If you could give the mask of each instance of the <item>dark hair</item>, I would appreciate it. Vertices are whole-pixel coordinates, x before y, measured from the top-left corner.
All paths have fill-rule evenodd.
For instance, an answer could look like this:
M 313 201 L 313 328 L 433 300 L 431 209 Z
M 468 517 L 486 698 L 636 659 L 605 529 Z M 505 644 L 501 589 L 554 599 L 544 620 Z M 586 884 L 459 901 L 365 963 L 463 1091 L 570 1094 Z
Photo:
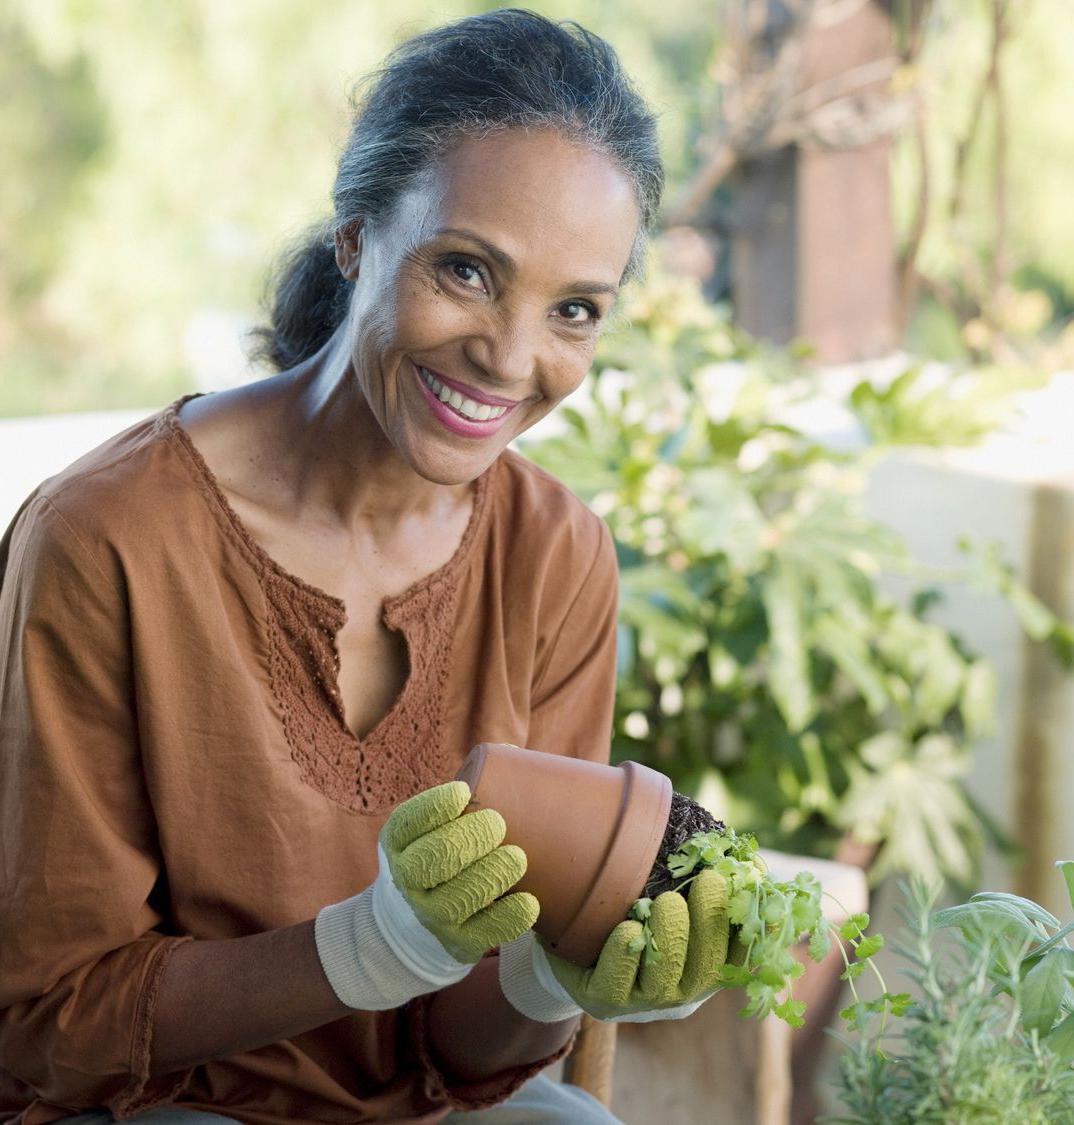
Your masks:
M 370 85 L 363 98 L 354 100 L 355 115 L 333 189 L 334 217 L 314 227 L 283 255 L 275 271 L 270 325 L 255 330 L 255 356 L 282 371 L 315 354 L 345 318 L 353 283 L 342 277 L 335 263 L 334 232 L 359 222 L 373 223 L 390 215 L 398 199 L 445 150 L 465 136 L 481 136 L 512 127 L 552 127 L 612 158 L 632 180 L 640 207 L 641 223 L 624 279 L 638 276 L 664 183 L 654 117 L 621 68 L 616 53 L 608 43 L 571 20 L 556 23 L 525 9 L 502 9 L 461 19 L 411 38 L 392 50 L 382 67 L 359 85 Z

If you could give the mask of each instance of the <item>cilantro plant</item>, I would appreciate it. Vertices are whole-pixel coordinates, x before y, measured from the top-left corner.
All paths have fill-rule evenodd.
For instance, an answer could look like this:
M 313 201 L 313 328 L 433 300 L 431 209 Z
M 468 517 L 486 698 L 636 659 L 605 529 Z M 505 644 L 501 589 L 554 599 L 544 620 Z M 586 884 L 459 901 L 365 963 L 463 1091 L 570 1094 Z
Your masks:
M 865 936 L 868 914 L 854 914 L 839 928 L 824 920 L 821 903 L 822 890 L 815 876 L 802 871 L 790 882 L 778 882 L 767 873 L 754 835 L 726 829 L 695 833 L 664 862 L 677 881 L 676 890 L 681 891 L 705 868 L 715 869 L 728 883 L 728 918 L 732 926 L 731 940 L 744 950 L 740 964 L 726 963 L 721 975 L 726 986 L 744 988 L 748 1000 L 740 1016 L 762 1018 L 771 1012 L 795 1028 L 804 1024 L 805 1003 L 792 996 L 792 982 L 804 973 L 804 964 L 793 955 L 793 946 L 808 937 L 810 958 L 820 962 L 829 952 L 833 936 L 846 964 L 842 979 L 849 980 L 856 1004 L 871 1004 L 870 1010 L 901 1012 L 910 998 L 891 995 L 871 958 L 885 944 L 882 935 Z M 661 957 L 648 923 L 653 900 L 643 897 L 632 906 L 630 917 L 643 923 L 643 932 L 634 951 L 641 951 L 647 962 Z M 861 1002 L 854 981 L 868 967 L 874 972 L 883 992 L 879 1000 Z M 850 946 L 853 960 L 848 956 L 844 943 Z

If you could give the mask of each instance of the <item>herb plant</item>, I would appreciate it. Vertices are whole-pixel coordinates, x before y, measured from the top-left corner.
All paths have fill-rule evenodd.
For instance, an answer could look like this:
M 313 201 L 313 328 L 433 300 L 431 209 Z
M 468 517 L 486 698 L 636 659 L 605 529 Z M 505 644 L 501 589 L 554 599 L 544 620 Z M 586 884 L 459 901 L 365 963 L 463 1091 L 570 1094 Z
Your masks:
M 681 893 L 704 867 L 716 870 L 727 881 L 732 948 L 744 949 L 740 964 L 726 963 L 721 974 L 726 986 L 744 988 L 748 1001 L 739 1015 L 760 1018 L 772 1013 L 795 1028 L 804 1024 L 805 1003 L 792 996 L 792 982 L 804 973 L 804 964 L 793 955 L 793 947 L 808 937 L 810 957 L 818 962 L 828 954 L 833 936 L 845 960 L 843 979 L 849 980 L 856 1002 L 870 1004 L 873 1011 L 901 1011 L 910 998 L 888 994 L 883 978 L 870 958 L 885 944 L 882 935 L 865 936 L 868 914 L 854 914 L 839 928 L 824 920 L 821 903 L 822 891 L 816 876 L 802 871 L 790 882 L 778 882 L 767 873 L 754 836 L 726 828 L 694 834 L 665 861 Z M 653 900 L 645 898 L 636 901 L 629 915 L 644 925 L 635 952 L 641 951 L 647 962 L 662 957 L 647 923 Z M 882 987 L 880 999 L 861 1002 L 853 981 L 869 966 Z M 850 946 L 854 960 L 849 959 L 843 942 Z
M 1065 926 L 1036 903 L 1010 894 L 984 893 L 950 909 L 932 912 L 938 890 L 919 880 L 904 888 L 910 904 L 900 911 L 909 929 L 909 940 L 898 951 L 906 960 L 919 997 L 905 1006 L 898 1033 L 885 1043 L 868 1007 L 857 1003 L 844 1013 L 861 1036 L 841 1055 L 838 1087 L 844 1111 L 825 1120 L 842 1125 L 933 1123 L 941 1125 L 1017 1122 L 1021 1125 L 1047 1125 L 1074 1121 L 1074 957 L 1069 941 L 1074 923 Z M 1060 863 L 1074 907 L 1074 863 Z

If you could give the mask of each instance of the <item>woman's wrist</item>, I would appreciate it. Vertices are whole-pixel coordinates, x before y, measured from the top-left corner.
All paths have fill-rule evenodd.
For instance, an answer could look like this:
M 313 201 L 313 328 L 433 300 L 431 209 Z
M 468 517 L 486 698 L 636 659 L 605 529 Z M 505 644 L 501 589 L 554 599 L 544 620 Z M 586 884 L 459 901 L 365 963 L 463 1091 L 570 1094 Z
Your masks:
M 419 921 L 392 881 L 384 865 L 375 883 L 354 897 L 322 908 L 315 920 L 315 935 L 318 954 L 327 979 L 340 1000 L 351 1008 L 362 1010 L 396 1009 L 416 997 L 452 985 L 470 973 L 472 965 L 455 960 Z
M 431 1051 L 442 1070 L 448 1077 L 462 1083 L 477 1082 L 509 1070 L 549 1060 L 569 1042 L 577 1029 L 577 1017 L 555 1022 L 536 1022 L 522 1015 L 505 999 L 499 983 L 499 956 L 484 958 L 463 981 L 439 992 L 429 1001 L 428 1023 Z

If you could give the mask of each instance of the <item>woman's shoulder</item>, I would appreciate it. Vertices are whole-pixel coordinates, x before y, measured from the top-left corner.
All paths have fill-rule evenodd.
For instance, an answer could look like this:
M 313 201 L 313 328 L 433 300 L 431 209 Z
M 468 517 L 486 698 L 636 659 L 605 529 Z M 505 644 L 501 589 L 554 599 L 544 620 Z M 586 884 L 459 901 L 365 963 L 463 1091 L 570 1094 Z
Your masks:
M 12 520 L 5 537 L 9 539 L 36 524 L 42 534 L 60 525 L 87 545 L 105 549 L 121 543 L 147 542 L 157 525 L 182 523 L 192 480 L 177 449 L 174 418 L 181 399 L 117 433 L 42 482 L 28 495 Z
M 499 471 L 494 478 L 496 522 L 504 531 L 503 540 L 511 546 L 512 553 L 534 559 L 539 557 L 554 560 L 572 572 L 581 567 L 589 568 L 600 558 L 614 566 L 614 545 L 608 526 L 565 483 L 518 452 L 507 448 L 500 456 Z

